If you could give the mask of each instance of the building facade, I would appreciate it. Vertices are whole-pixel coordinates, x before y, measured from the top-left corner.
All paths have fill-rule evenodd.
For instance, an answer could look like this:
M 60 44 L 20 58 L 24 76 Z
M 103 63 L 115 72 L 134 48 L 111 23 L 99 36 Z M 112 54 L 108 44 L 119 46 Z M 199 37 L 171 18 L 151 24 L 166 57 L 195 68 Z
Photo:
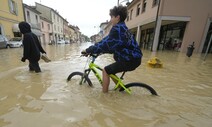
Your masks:
M 75 42 L 81 42 L 81 34 L 80 30 L 78 26 L 74 26 L 75 35 L 76 39 L 75 37 Z
M 56 43 L 57 45 L 57 41 L 60 39 L 64 39 L 63 32 L 64 31 L 63 27 L 64 29 L 63 24 L 63 20 L 62 16 L 60 16 L 58 12 L 55 10 L 51 8 L 41 4 L 37 3 L 34 4 L 36 4 L 35 8 L 40 12 L 41 12 L 41 16 L 44 17 L 52 22 L 52 28 L 53 34 L 52 32 L 53 38 L 53 43 Z
M 0 6 L 0 34 L 4 35 L 9 39 L 13 37 L 19 37 L 21 36 L 20 32 L 16 29 L 19 22 L 24 21 L 23 9 L 22 0 L 2 0 Z
M 137 0 L 133 0 L 128 6 L 128 16 L 126 20 L 126 24 L 135 36 L 139 44 L 142 48 L 147 49 L 154 51 L 161 50 L 173 50 L 182 52 L 186 52 L 189 45 L 195 42 L 195 48 L 194 52 L 200 53 L 205 52 L 206 47 L 208 47 L 210 34 L 212 21 L 212 0 L 200 0 L 202 1 L 194 0 Z
M 64 30 L 63 33 L 63 37 L 66 43 L 70 43 L 70 35 L 71 33 L 69 28 L 68 21 L 64 19 L 63 30 Z
M 101 23 L 100 26 L 100 30 L 99 34 L 101 38 L 101 40 L 104 36 L 106 31 L 105 30 L 106 26 L 107 28 L 108 22 L 108 21 Z
M 53 38 L 52 32 L 53 34 L 52 27 L 52 22 L 49 20 L 41 16 L 40 18 L 41 22 L 41 33 L 42 31 L 41 43 L 45 45 L 48 44 L 50 44 L 52 42 Z
M 25 21 L 29 23 L 31 26 L 31 28 L 32 32 L 38 36 L 38 37 L 40 41 L 42 36 L 41 29 L 41 25 L 40 14 L 42 14 L 33 7 L 29 6 L 25 4 L 23 4 L 24 8 Z
M 112 27 L 112 23 L 110 22 L 109 21 L 107 25 L 104 29 L 104 32 L 103 37 L 107 36 L 109 33 Z

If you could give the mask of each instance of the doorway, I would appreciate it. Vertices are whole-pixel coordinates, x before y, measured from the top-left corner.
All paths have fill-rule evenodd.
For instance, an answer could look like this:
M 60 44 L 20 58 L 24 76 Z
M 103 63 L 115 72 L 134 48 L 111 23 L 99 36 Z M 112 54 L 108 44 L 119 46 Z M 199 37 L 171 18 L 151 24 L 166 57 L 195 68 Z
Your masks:
M 169 24 L 161 26 L 160 34 L 159 39 L 158 50 L 167 50 L 180 51 L 180 46 L 181 48 L 183 38 L 186 25 L 186 22 L 176 22 L 178 23 Z
M 207 48 L 209 48 L 208 53 L 212 53 L 212 41 L 211 44 L 210 42 L 209 42 L 211 37 L 212 35 L 212 23 L 211 21 L 208 32 L 207 33 L 206 39 L 203 47 L 202 53 L 206 53 Z M 210 45 L 208 44 L 210 43 L 210 44 Z

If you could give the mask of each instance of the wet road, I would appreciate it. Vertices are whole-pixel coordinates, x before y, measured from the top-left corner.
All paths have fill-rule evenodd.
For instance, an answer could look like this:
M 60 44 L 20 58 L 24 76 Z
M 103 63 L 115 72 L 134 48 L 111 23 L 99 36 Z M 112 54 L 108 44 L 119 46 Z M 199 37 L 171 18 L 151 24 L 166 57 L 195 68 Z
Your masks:
M 0 127 L 211 127 L 212 123 L 212 62 L 212 55 L 209 55 L 205 61 L 202 60 L 203 56 L 195 54 L 189 59 L 184 53 L 166 51 L 157 53 L 156 56 L 161 59 L 164 64 L 164 68 L 151 68 L 147 66 L 147 62 L 154 54 L 149 51 L 143 51 L 144 54 L 142 64 L 138 69 L 132 72 L 127 72 L 125 76 L 124 82 L 144 82 L 156 89 L 160 96 L 156 97 L 148 95 L 142 95 L 136 94 L 130 95 L 111 90 L 108 94 L 101 93 L 101 87 L 95 77 L 90 77 L 94 84 L 94 88 L 90 88 L 86 85 L 78 86 L 78 77 L 69 82 L 65 82 L 67 77 L 72 71 L 82 71 L 85 66 L 87 59 L 80 56 L 80 51 L 89 46 L 91 43 L 76 44 L 53 46 L 48 45 L 44 47 L 52 61 L 48 64 L 41 60 L 40 65 L 43 73 L 36 74 L 28 71 L 27 62 L 23 63 L 20 61 L 22 54 L 22 48 L 10 49 L 0 49 Z M 102 55 L 95 61 L 102 66 L 107 65 L 113 61 L 111 55 Z M 110 87 L 112 90 L 113 83 Z

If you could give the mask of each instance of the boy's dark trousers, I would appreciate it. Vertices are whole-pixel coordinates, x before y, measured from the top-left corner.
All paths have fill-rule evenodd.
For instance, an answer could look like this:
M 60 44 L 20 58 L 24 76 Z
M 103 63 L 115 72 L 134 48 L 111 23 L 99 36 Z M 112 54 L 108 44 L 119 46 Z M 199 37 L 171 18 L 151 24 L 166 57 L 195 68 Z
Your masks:
M 40 69 L 38 61 L 36 62 L 32 61 L 34 62 L 30 61 L 29 62 L 29 70 L 31 71 L 35 71 L 36 73 L 41 72 L 41 69 Z

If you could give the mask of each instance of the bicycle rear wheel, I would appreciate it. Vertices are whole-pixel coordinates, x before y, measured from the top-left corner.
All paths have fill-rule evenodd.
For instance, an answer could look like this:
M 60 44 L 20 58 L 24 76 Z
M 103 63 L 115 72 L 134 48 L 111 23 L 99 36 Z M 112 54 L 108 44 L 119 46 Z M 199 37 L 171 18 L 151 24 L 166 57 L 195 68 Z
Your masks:
M 132 86 L 134 88 L 135 87 L 139 87 L 143 89 L 143 88 L 147 91 L 153 95 L 157 95 L 156 96 L 158 95 L 156 91 L 150 86 L 146 84 L 142 83 L 128 83 L 130 84 L 126 84 L 125 87 L 128 88 L 132 89 Z M 142 92 L 140 90 L 142 89 L 140 89 L 137 91 L 132 90 L 132 92 Z M 125 90 L 123 89 L 125 88 L 120 88 L 119 90 L 120 92 Z
M 87 82 L 89 86 L 91 86 L 92 88 L 93 85 L 91 81 L 88 76 L 88 75 L 83 74 L 85 73 L 79 72 L 73 72 L 68 76 L 67 81 L 70 81 L 72 77 L 76 76 L 80 76 L 81 78 L 79 85 L 80 83 L 80 86 L 83 82 Z

